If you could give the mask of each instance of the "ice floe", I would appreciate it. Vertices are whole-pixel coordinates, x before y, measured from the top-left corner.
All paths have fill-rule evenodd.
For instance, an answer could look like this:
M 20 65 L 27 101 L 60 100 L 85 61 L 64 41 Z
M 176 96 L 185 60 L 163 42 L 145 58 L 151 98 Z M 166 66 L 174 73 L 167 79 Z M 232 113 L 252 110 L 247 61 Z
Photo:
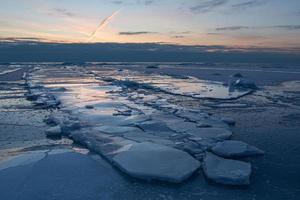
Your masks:
M 223 128 L 200 128 L 196 131 L 198 132 L 189 132 L 189 134 L 190 134 L 197 138 L 210 138 L 223 140 L 228 139 L 232 136 L 232 132 L 230 130 Z
M 141 143 L 132 145 L 131 148 L 116 155 L 113 158 L 114 163 L 123 171 L 128 174 L 134 177 L 143 179 L 148 180 L 159 180 L 173 182 L 177 183 L 182 181 L 190 177 L 200 166 L 200 162 L 196 160 L 188 154 L 184 152 L 170 147 L 152 143 L 144 142 L 146 143 Z
M 62 135 L 62 130 L 60 126 L 58 125 L 53 127 L 52 127 L 46 130 L 46 132 L 45 132 L 48 137 L 58 137 Z
M 211 153 L 207 152 L 203 162 L 203 167 L 204 173 L 208 179 L 209 179 L 217 183 L 228 185 L 250 185 L 251 165 L 250 163 L 234 160 L 225 159 L 217 156 Z
M 229 140 L 229 141 L 218 142 L 211 150 L 216 154 L 223 157 L 229 157 L 227 158 L 236 157 L 243 157 L 248 156 L 261 155 L 265 153 L 261 150 L 253 146 L 252 146 L 240 141 Z

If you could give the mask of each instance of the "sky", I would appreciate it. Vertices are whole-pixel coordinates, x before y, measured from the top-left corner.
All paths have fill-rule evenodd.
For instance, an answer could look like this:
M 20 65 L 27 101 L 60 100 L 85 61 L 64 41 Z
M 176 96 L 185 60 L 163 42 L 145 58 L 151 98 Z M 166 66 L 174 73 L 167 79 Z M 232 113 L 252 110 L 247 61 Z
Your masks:
M 185 45 L 218 45 L 244 47 L 285 48 L 300 48 L 300 0 L 294 0 L 0 0 L 0 40 L 5 41 L 33 40 L 49 42 L 76 43 L 97 43 L 101 42 L 124 43 L 161 43 Z

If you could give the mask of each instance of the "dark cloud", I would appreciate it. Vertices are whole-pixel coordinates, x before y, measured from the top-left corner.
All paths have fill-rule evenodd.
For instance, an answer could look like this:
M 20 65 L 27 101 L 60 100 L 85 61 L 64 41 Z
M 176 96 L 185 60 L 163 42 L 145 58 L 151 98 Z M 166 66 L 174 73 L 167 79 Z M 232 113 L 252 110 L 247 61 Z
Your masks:
M 271 26 L 270 28 L 278 29 L 291 30 L 300 30 L 300 25 L 278 25 L 276 26 Z
M 228 2 L 230 1 L 228 0 L 207 0 L 205 1 L 199 2 L 197 5 L 190 7 L 190 10 L 194 12 L 204 13 L 209 12 L 215 9 L 216 8 L 220 7 L 227 3 Z
M 16 42 L 16 43 L 24 41 L 25 42 L 41 42 L 46 40 L 44 38 L 34 37 L 0 37 L 0 41 L 2 42 L 6 41 L 4 42 Z
M 118 0 L 115 0 L 111 1 L 111 3 L 119 5 L 122 4 L 133 5 L 137 4 L 142 5 L 150 5 L 154 4 L 157 0 L 138 0 L 130 1 Z
M 251 27 L 245 26 L 229 26 L 227 27 L 221 27 L 214 29 L 217 31 L 236 31 L 239 30 L 248 29 Z
M 140 35 L 153 34 L 157 34 L 157 32 L 142 31 L 137 31 L 139 32 L 119 32 L 119 35 Z
M 176 36 L 172 36 L 172 38 L 180 39 L 181 38 L 185 38 L 187 36 L 181 35 L 174 35 Z

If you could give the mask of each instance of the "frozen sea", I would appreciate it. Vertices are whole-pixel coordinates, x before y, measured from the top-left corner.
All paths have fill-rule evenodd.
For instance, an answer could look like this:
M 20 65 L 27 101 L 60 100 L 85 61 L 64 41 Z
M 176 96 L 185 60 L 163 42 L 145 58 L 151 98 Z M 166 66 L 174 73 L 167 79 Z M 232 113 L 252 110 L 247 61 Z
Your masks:
M 298 199 L 300 195 L 300 158 L 299 154 L 300 102 L 300 66 L 265 64 L 191 63 L 7 63 L 0 65 L 0 78 L 1 86 L 0 101 L 1 117 L 0 128 L 0 199 L 56 199 L 77 197 L 88 199 L 254 199 Z M 263 151 L 265 155 L 223 157 L 219 155 L 218 166 L 207 163 L 205 157 L 211 154 L 213 146 L 227 141 L 238 141 L 255 147 Z M 236 165 L 236 161 L 251 165 L 251 174 L 246 174 L 246 170 Z M 228 149 L 241 155 L 250 152 L 242 149 Z M 235 164 L 223 165 L 223 158 Z M 206 171 L 208 165 L 212 172 Z M 211 173 L 219 175 L 211 177 Z

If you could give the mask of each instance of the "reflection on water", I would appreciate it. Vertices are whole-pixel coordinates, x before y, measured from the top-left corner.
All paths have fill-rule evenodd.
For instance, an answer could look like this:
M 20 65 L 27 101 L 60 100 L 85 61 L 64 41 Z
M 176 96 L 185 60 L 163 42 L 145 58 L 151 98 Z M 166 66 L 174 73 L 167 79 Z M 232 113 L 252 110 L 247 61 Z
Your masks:
M 249 90 L 242 90 L 231 88 L 227 85 L 220 82 L 200 80 L 200 79 L 193 77 L 174 77 L 166 75 L 147 74 L 125 70 L 121 71 L 115 70 L 109 71 L 94 71 L 98 75 L 104 77 L 104 81 L 109 77 L 116 80 L 123 81 L 130 81 L 137 84 L 142 84 L 145 86 L 150 86 L 161 90 L 168 93 L 179 95 L 189 96 L 197 98 L 203 98 L 226 99 L 234 99 L 249 93 Z
M 248 93 L 249 91 L 230 90 L 228 86 L 218 82 L 206 81 L 191 77 L 174 77 L 166 75 L 156 74 L 149 74 L 127 70 L 118 70 L 110 68 L 98 67 L 90 68 L 88 72 L 86 68 L 79 67 L 69 67 L 67 68 L 59 66 L 60 67 L 41 68 L 35 71 L 30 80 L 34 84 L 40 84 L 48 88 L 50 92 L 58 97 L 61 102 L 61 108 L 72 112 L 87 124 L 95 126 L 102 125 L 120 125 L 124 123 L 129 116 L 148 115 L 152 115 L 158 107 L 172 109 L 176 109 L 176 105 L 170 104 L 168 100 L 177 98 L 177 95 L 181 95 L 196 98 L 202 98 L 225 99 L 237 98 Z M 165 93 L 165 96 L 160 96 L 159 93 Z

